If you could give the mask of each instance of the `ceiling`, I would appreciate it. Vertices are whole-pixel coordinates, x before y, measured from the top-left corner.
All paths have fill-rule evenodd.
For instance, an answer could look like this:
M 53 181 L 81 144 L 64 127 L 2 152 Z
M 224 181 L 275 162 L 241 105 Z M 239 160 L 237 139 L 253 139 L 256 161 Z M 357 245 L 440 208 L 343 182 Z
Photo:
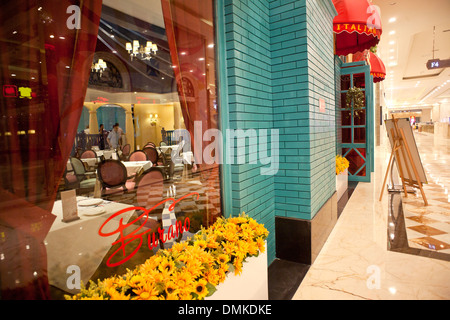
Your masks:
M 450 59 L 450 0 L 372 0 L 372 4 L 379 7 L 382 22 L 383 32 L 378 48 L 378 54 L 385 64 L 387 72 L 386 80 L 382 82 L 385 92 L 385 100 L 388 107 L 393 108 L 403 108 L 407 109 L 424 107 L 436 104 L 450 103 L 450 68 L 442 69 L 428 70 L 426 66 L 427 61 L 434 58 L 441 59 Z

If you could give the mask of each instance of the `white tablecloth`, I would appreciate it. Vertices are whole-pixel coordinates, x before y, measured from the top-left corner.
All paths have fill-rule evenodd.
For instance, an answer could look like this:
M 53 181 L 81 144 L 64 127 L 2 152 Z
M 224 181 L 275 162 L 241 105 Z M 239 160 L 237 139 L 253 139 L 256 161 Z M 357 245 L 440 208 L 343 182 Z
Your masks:
M 137 173 L 141 168 L 145 171 L 146 170 L 150 169 L 152 166 L 153 165 L 151 161 L 123 161 L 122 163 L 124 164 L 127 170 L 127 175 L 130 176 Z
M 178 145 L 173 145 L 171 146 L 163 146 L 157 147 L 160 151 L 164 153 L 170 148 L 171 148 L 173 152 L 174 150 L 177 151 L 178 149 Z
M 78 215 L 81 219 L 68 223 L 62 222 L 62 205 L 61 201 L 56 201 L 53 208 L 52 213 L 57 216 L 44 242 L 47 248 L 48 264 L 48 275 L 50 284 L 70 293 L 77 293 L 79 290 L 71 290 L 67 288 L 67 280 L 70 275 L 66 272 L 68 267 L 74 265 L 79 267 L 81 272 L 81 280 L 85 285 L 92 276 L 111 247 L 111 244 L 117 239 L 118 233 L 108 237 L 103 237 L 98 234 L 100 227 L 110 216 L 119 211 L 133 206 L 114 202 L 104 200 L 98 207 L 104 208 L 106 212 L 97 216 L 87 216 L 83 214 L 89 207 L 78 206 Z M 106 224 L 102 231 L 104 233 L 112 232 L 118 229 L 120 218 L 125 225 L 134 212 L 134 209 L 114 218 Z M 83 200 L 91 199 L 93 198 L 77 197 L 77 203 Z
M 96 158 L 89 158 L 85 159 L 80 159 L 82 162 L 87 163 L 89 167 L 93 168 L 98 161 L 98 159 Z M 67 165 L 67 171 L 72 171 L 73 169 L 70 160 L 68 160 Z
M 115 151 L 111 150 L 97 150 L 99 151 L 95 151 L 97 155 L 97 157 L 99 157 L 103 155 L 105 158 L 106 159 L 111 159 L 113 154 L 115 154 Z

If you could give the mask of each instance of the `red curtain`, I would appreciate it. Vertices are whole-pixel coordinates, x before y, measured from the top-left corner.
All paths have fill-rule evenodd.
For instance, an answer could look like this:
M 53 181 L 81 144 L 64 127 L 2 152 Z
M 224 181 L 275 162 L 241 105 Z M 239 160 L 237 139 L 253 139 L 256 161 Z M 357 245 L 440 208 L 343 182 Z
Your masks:
M 214 12 L 212 0 L 161 0 L 166 30 L 171 57 L 178 89 L 178 93 L 185 125 L 191 136 L 191 149 L 194 153 L 195 161 L 198 164 L 209 201 L 217 200 L 220 196 L 219 168 L 217 163 L 207 165 L 204 161 L 203 156 L 204 149 L 212 142 L 202 140 L 204 132 L 209 129 L 219 129 L 218 120 L 218 110 L 216 84 L 214 42 L 215 44 Z M 220 205 L 214 205 L 210 203 L 208 213 L 204 220 L 204 225 L 211 224 L 220 213 Z M 194 140 L 194 122 L 201 123 L 201 136 L 196 137 L 198 141 Z
M 55 218 L 51 213 L 56 194 L 70 154 L 81 114 L 97 39 L 102 4 L 102 0 L 80 0 L 76 1 L 62 0 L 10 0 L 2 2 L 0 16 L 2 23 L 0 30 L 0 82 L 3 87 L 3 95 L 0 100 L 0 267 L 1 299 L 49 299 L 46 250 L 43 242 Z
M 191 133 L 192 151 L 196 150 L 194 138 L 194 122 L 202 122 L 202 136 L 205 131 L 212 128 L 218 128 L 216 101 L 214 43 L 213 8 L 212 1 L 198 0 L 187 1 L 181 0 L 162 0 L 162 7 L 172 62 L 176 79 L 181 107 L 186 128 Z M 201 155 L 195 154 L 197 163 L 202 162 Z

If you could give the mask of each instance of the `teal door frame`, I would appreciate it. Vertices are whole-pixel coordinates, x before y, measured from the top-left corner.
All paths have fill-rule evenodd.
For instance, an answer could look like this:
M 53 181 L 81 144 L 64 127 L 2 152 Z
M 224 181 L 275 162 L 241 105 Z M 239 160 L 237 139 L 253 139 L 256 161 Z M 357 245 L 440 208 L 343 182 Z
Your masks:
M 366 121 L 365 125 L 355 125 L 353 117 L 352 115 L 351 124 L 340 126 L 346 129 L 351 128 L 351 143 L 345 143 L 343 140 L 341 145 L 342 149 L 348 148 L 348 152 L 341 154 L 344 156 L 348 155 L 353 150 L 355 150 L 357 154 L 365 160 L 365 165 L 361 166 L 353 175 L 349 173 L 349 181 L 371 182 L 371 173 L 374 172 L 374 123 L 373 82 L 373 77 L 370 73 L 370 66 L 363 62 L 353 62 L 351 63 L 344 63 L 341 68 L 341 76 L 346 75 L 350 75 L 350 88 L 354 87 L 354 74 L 364 74 L 365 87 L 360 89 L 365 92 L 366 100 Z M 354 136 L 355 128 L 365 128 L 366 136 L 366 143 L 354 143 Z M 357 176 L 365 167 L 366 172 L 366 176 Z M 358 149 L 358 148 L 367 150 L 364 157 Z M 346 92 L 349 90 L 341 90 L 341 94 Z M 344 99 L 341 103 L 345 103 Z
M 227 59 L 225 29 L 225 17 L 224 0 L 215 0 L 215 13 L 216 55 L 217 77 L 218 97 L 218 101 L 220 125 L 219 129 L 223 132 L 230 127 L 229 120 L 228 87 L 228 76 L 226 63 Z M 222 144 L 223 148 L 222 155 L 222 163 L 220 167 L 222 202 L 223 216 L 228 217 L 233 216 L 232 197 L 232 180 L 231 165 L 224 160 L 228 157 L 228 152 L 226 140 L 226 134 L 223 134 L 223 140 Z

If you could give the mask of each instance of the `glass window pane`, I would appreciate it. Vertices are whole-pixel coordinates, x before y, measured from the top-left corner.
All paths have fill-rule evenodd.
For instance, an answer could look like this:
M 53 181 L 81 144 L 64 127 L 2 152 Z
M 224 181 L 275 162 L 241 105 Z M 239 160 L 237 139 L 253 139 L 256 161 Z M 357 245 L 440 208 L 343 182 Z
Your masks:
M 366 143 L 366 128 L 354 128 L 354 143 Z
M 351 135 L 352 133 L 352 129 L 350 128 L 342 128 L 342 143 L 352 143 L 352 139 Z
M 217 102 L 214 4 L 213 0 L 165 1 L 139 1 L 139 6 L 116 0 L 81 1 L 79 6 L 68 0 L 45 2 L 19 0 L 3 2 L 0 14 L 5 27 L 0 28 L 1 76 L 4 87 L 0 108 L 2 116 L 0 174 L 2 187 L 9 192 L 0 193 L 0 201 L 10 212 L 10 217 L 22 217 L 17 229 L 0 229 L 0 242 L 8 238 L 8 249 L 1 252 L 1 274 L 11 271 L 14 276 L 0 277 L 2 299 L 8 299 L 5 288 L 16 298 L 44 299 L 59 298 L 80 291 L 67 286 L 68 266 L 78 266 L 83 284 L 114 275 L 120 275 L 144 262 L 162 248 L 166 249 L 214 223 L 222 214 L 218 151 L 211 151 L 212 162 L 206 163 L 202 153 L 209 144 L 194 140 L 194 126 L 200 127 L 201 139 L 207 130 L 219 128 L 219 106 Z M 67 13 L 69 6 L 80 8 L 79 26 Z M 37 287 L 26 293 L 23 284 L 35 283 Z M 18 229 L 31 230 L 32 235 L 20 236 Z M 170 232 L 180 224 L 188 227 L 181 232 Z
M 341 78 L 341 90 L 348 90 L 350 87 L 350 75 L 342 75 Z
M 341 122 L 343 126 L 351 126 L 351 119 L 352 119 L 351 115 L 352 115 L 351 111 L 342 111 L 341 114 Z
M 357 126 L 361 125 L 365 125 L 366 123 L 366 111 L 365 109 L 363 110 L 358 110 L 354 112 L 354 125 L 358 125 Z
M 364 73 L 360 73 L 358 74 L 353 74 L 353 86 L 359 88 L 365 88 L 365 75 Z

